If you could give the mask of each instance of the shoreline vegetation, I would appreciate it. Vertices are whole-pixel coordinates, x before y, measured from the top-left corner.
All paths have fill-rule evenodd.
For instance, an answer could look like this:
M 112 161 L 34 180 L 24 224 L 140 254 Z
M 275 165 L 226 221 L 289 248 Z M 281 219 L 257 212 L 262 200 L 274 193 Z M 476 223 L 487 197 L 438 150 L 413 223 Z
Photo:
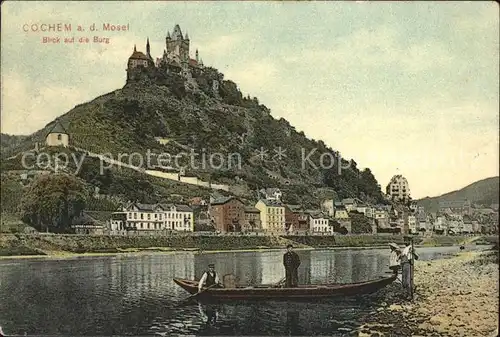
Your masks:
M 234 235 L 222 236 L 203 236 L 187 235 L 165 236 L 106 236 L 46 234 L 1 234 L 0 239 L 0 259 L 23 258 L 66 258 L 82 256 L 110 256 L 132 254 L 170 253 L 182 251 L 204 253 L 214 253 L 226 251 L 237 252 L 268 250 L 282 250 L 287 244 L 291 243 L 298 249 L 360 249 L 383 248 L 392 242 L 402 245 L 404 237 L 389 235 L 306 236 L 238 236 Z M 498 244 L 498 236 L 434 236 L 429 238 L 415 237 L 414 242 L 416 246 L 430 247 L 468 244 L 485 245 Z
M 428 261 L 415 261 L 414 281 L 416 288 L 413 301 L 409 302 L 400 300 L 401 292 L 393 291 L 388 294 L 385 300 L 377 310 L 364 317 L 364 323 L 358 330 L 359 336 L 380 336 L 388 334 L 399 336 L 484 336 L 488 337 L 498 336 L 498 316 L 499 276 L 498 272 L 499 264 L 499 248 L 497 242 L 491 251 L 471 251 L 459 253 L 452 257 Z M 401 287 L 401 284 L 394 284 L 392 288 Z

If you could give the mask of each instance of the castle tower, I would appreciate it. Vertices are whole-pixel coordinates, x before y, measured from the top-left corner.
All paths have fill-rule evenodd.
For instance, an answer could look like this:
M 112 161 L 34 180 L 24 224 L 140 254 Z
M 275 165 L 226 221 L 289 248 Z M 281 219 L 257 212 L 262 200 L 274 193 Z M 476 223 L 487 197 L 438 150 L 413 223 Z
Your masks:
M 175 56 L 181 61 L 189 61 L 189 38 L 186 34 L 186 38 L 184 39 L 180 26 L 176 24 L 173 31 L 172 35 L 168 32 L 166 39 L 166 44 L 167 54 L 169 58 L 173 58 L 170 56 Z
M 197 48 L 196 50 L 196 61 L 198 64 L 199 60 L 199 53 Z

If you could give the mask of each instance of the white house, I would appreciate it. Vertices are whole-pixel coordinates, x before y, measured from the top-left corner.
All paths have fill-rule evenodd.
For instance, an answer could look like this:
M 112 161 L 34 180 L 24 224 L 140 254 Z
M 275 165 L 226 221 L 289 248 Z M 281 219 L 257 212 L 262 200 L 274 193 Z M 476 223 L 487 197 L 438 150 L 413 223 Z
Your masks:
M 413 215 L 409 215 L 408 218 L 408 224 L 409 232 L 412 234 L 414 234 L 418 232 L 417 225 L 416 217 Z
M 276 188 L 267 188 L 265 189 L 261 189 L 259 192 L 266 200 L 281 201 L 282 197 L 282 193 L 280 189 Z
M 310 224 L 310 228 L 311 232 L 316 233 L 329 233 L 333 234 L 333 226 L 329 226 L 329 220 L 328 216 L 320 212 L 310 212 L 309 215 Z
M 443 233 L 446 233 L 448 228 L 448 222 L 446 218 L 446 216 L 439 214 L 438 216 L 437 214 L 434 224 L 434 231 L 443 231 Z
M 194 220 L 193 211 L 190 207 L 185 205 L 163 204 L 151 204 L 131 203 L 123 208 L 123 212 L 116 212 L 112 221 L 112 228 L 121 229 L 131 228 L 142 231 L 153 230 L 194 231 Z M 118 214 L 125 214 L 125 216 L 121 216 Z
M 366 217 L 370 218 L 374 218 L 375 216 L 375 208 L 373 206 L 369 205 L 367 205 L 365 209 L 365 213 L 364 213 Z

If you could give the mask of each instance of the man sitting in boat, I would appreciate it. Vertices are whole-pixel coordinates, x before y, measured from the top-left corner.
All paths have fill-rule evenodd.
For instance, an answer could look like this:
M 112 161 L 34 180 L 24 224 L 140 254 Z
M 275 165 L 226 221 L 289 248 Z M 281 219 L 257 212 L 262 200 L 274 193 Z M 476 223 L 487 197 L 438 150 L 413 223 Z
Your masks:
M 298 268 L 301 262 L 298 254 L 292 251 L 293 247 L 290 243 L 287 247 L 287 251 L 283 257 L 283 263 L 285 268 L 286 282 L 286 288 L 298 287 Z
M 399 256 L 401 253 L 400 249 L 398 245 L 394 243 L 390 243 L 389 245 L 391 250 L 389 264 L 389 269 L 393 271 L 393 273 L 397 275 L 400 267 L 399 258 Z
M 199 282 L 198 288 L 198 292 L 201 292 L 203 286 L 215 288 L 215 287 L 220 288 L 222 287 L 218 275 L 215 271 L 215 267 L 214 264 L 209 264 L 208 267 L 208 271 L 205 271 Z
M 405 290 L 407 297 L 411 297 L 410 296 L 412 292 L 411 286 L 412 288 L 412 281 L 411 268 L 414 263 L 414 259 L 418 260 L 418 256 L 413 248 L 411 244 L 411 237 L 405 235 L 404 239 L 405 247 L 399 256 L 400 261 L 402 270 L 402 281 L 403 289 Z

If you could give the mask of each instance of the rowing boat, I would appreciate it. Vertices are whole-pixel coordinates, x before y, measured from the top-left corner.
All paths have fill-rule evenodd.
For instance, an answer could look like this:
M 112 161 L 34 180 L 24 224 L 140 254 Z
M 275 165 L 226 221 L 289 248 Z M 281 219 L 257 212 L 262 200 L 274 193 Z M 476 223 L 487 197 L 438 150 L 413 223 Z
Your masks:
M 211 288 L 209 289 L 203 288 L 199 296 L 201 298 L 209 298 L 223 300 L 278 300 L 301 299 L 310 299 L 327 298 L 339 296 L 352 296 L 373 293 L 385 287 L 397 279 L 395 274 L 388 277 L 381 277 L 378 279 L 355 283 L 343 284 L 325 284 L 303 285 L 293 288 L 283 288 L 272 284 L 252 286 L 237 286 L 233 288 Z M 194 295 L 198 290 L 198 281 L 174 278 L 174 282 L 189 293 Z

